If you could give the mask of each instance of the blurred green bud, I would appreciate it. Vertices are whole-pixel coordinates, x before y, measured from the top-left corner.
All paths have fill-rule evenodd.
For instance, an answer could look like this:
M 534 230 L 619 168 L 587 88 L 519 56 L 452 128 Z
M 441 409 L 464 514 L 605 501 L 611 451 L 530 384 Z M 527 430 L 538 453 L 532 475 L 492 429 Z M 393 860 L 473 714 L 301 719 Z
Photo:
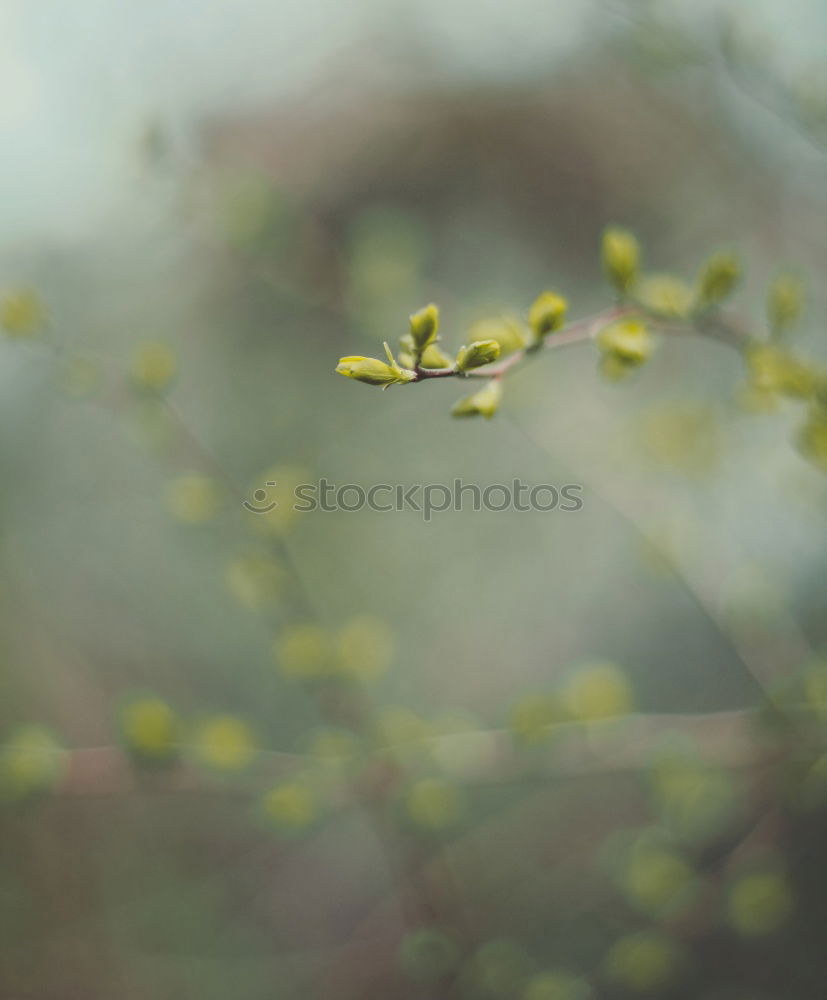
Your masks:
M 671 913 L 690 898 L 694 880 L 693 869 L 677 850 L 642 836 L 634 845 L 627 860 L 627 864 L 619 879 L 621 886 L 632 905 L 641 910 L 656 915 Z
M 225 579 L 228 589 L 244 605 L 254 610 L 271 607 L 277 603 L 283 589 L 284 575 L 282 568 L 273 558 L 265 554 L 252 554 L 235 559 L 227 568 Z
M 538 296 L 529 310 L 529 325 L 537 340 L 542 340 L 546 335 L 559 329 L 564 325 L 568 306 L 567 300 L 554 292 L 547 291 Z
M 397 749 L 406 744 L 420 744 L 432 736 L 431 727 L 427 721 L 410 709 L 400 706 L 387 706 L 379 712 L 375 724 L 377 741 L 380 745 Z
M 638 301 L 650 312 L 660 317 L 672 319 L 682 319 L 687 317 L 691 311 L 693 299 L 692 289 L 681 279 L 668 274 L 647 276 L 639 283 L 636 296 Z
M 597 338 L 597 346 L 604 356 L 618 365 L 621 370 L 632 370 L 643 364 L 653 354 L 654 342 L 648 327 L 640 320 L 630 319 L 616 322 L 601 330 Z
M 384 343 L 388 364 L 377 359 L 358 356 L 350 356 L 341 358 L 335 372 L 371 385 L 381 385 L 384 389 L 393 384 L 403 384 L 415 380 L 416 376 L 414 372 L 403 368 L 396 362 L 387 343 Z
M 0 296 L 0 325 L 11 337 L 24 338 L 35 335 L 45 327 L 48 321 L 48 310 L 38 294 L 34 290 L 22 288 L 7 291 Z
M 330 675 L 333 657 L 330 638 L 322 628 L 313 624 L 297 624 L 284 629 L 273 645 L 274 656 L 286 678 L 298 680 L 316 680 Z
M 800 278 L 792 274 L 780 274 L 774 280 L 769 291 L 767 301 L 767 316 L 770 327 L 774 335 L 782 334 L 797 323 L 803 311 L 805 303 L 805 291 L 803 283 Z
M 45 727 L 37 725 L 21 725 L 10 733 L 7 744 L 0 748 L 0 801 L 21 801 L 37 795 L 54 787 L 62 775 L 65 758 L 65 752 L 54 735 Z
M 492 380 L 482 389 L 477 392 L 458 401 L 452 409 L 452 415 L 456 417 L 481 416 L 490 419 L 496 412 L 499 407 L 502 395 L 501 385 L 498 380 Z
M 393 634 L 384 622 L 369 615 L 352 618 L 339 633 L 336 639 L 335 648 L 338 672 L 349 678 L 367 683 L 376 681 L 387 671 L 393 657 L 394 649 Z
M 119 714 L 119 726 L 122 739 L 129 753 L 140 760 L 149 763 L 167 763 L 177 758 L 180 735 L 179 718 L 166 701 L 152 695 L 129 699 L 121 708 Z
M 611 663 L 598 663 L 580 668 L 571 677 L 562 692 L 563 701 L 571 717 L 585 722 L 596 721 L 630 714 L 634 709 L 634 695 L 624 672 L 619 666 Z
M 796 444 L 800 454 L 821 471 L 827 473 L 827 411 L 820 407 L 814 407 L 810 415 L 796 436 Z
M 307 781 L 298 779 L 280 783 L 265 794 L 261 800 L 261 810 L 267 823 L 283 835 L 294 836 L 303 832 L 317 820 L 319 813 L 319 805 L 314 790 Z
M 509 999 L 514 997 L 521 986 L 528 978 L 533 968 L 532 960 L 524 947 L 517 943 L 506 938 L 496 938 L 488 941 L 479 947 L 470 962 L 466 972 L 466 979 L 475 996 Z
M 309 481 L 310 471 L 302 467 L 284 464 L 274 466 L 262 471 L 249 487 L 249 493 L 254 503 L 244 508 L 249 512 L 248 525 L 254 533 L 268 537 L 280 537 L 286 534 L 301 516 L 296 503 L 296 491 L 299 486 Z
M 727 909 L 729 921 L 736 931 L 745 936 L 763 936 L 778 930 L 791 916 L 793 909 L 793 898 L 787 879 L 779 872 L 761 872 L 747 875 L 736 881 L 730 890 Z
M 550 694 L 536 692 L 524 696 L 514 703 L 508 717 L 508 727 L 517 739 L 528 744 L 537 744 L 543 742 L 552 735 L 554 726 L 566 718 L 566 714 L 558 698 Z
M 711 256 L 704 265 L 698 279 L 696 301 L 701 308 L 705 308 L 718 305 L 731 295 L 741 278 L 742 274 L 740 262 L 733 252 L 722 251 Z
M 773 345 L 765 344 L 757 344 L 750 347 L 745 353 L 750 379 L 750 384 L 753 388 L 793 398 L 802 399 L 812 398 L 824 385 L 824 373 L 814 366 L 801 361 L 789 353 Z
M 594 993 L 589 983 L 583 978 L 564 971 L 553 971 L 540 974 L 530 979 L 521 995 L 521 1000 L 592 1000 Z
M 680 946 L 670 938 L 660 933 L 643 931 L 621 937 L 608 952 L 605 962 L 605 971 L 609 978 L 625 987 L 642 993 L 655 992 L 664 988 L 675 978 L 684 959 L 684 953 Z
M 817 661 L 808 666 L 803 677 L 803 696 L 806 707 L 822 720 L 827 721 L 827 662 Z
M 518 318 L 513 316 L 499 316 L 486 318 L 475 321 L 468 330 L 469 340 L 476 341 L 494 340 L 500 345 L 501 357 L 526 347 L 529 339 L 527 330 L 524 323 Z
M 665 751 L 654 761 L 649 775 L 654 809 L 662 825 L 682 840 L 694 842 L 704 842 L 718 836 L 729 827 L 740 806 L 741 790 L 728 773 L 708 767 L 683 749 Z
M 460 959 L 460 952 L 454 940 L 443 932 L 434 928 L 425 928 L 413 932 L 406 936 L 399 949 L 399 963 L 405 975 L 412 980 L 419 982 L 435 982 L 445 977 L 457 967 Z
M 424 830 L 435 832 L 450 828 L 460 820 L 463 810 L 463 801 L 458 786 L 441 778 L 421 778 L 412 784 L 405 797 L 405 805 L 408 815 L 414 824 Z
M 458 371 L 463 372 L 489 364 L 496 360 L 500 355 L 500 345 L 494 340 L 485 340 L 483 341 L 474 341 L 470 345 L 462 347 L 457 355 L 456 364 Z
M 439 311 L 437 306 L 433 304 L 432 303 L 410 316 L 410 334 L 415 350 L 421 352 L 436 340 L 439 323 Z
M 252 760 L 256 751 L 252 730 L 246 722 L 237 717 L 225 714 L 207 718 L 197 726 L 192 738 L 193 749 L 198 759 L 209 767 L 225 771 L 236 771 L 244 769 Z
M 602 261 L 605 272 L 610 282 L 622 293 L 628 292 L 636 283 L 640 267 L 640 246 L 634 235 L 625 229 L 610 226 L 604 231 L 602 239 Z
M 221 499 L 218 487 L 213 479 L 199 474 L 187 474 L 177 478 L 170 484 L 167 495 L 167 504 L 170 511 L 179 520 L 193 524 L 205 523 L 217 515 L 221 505 Z
M 140 389 L 159 392 L 167 387 L 174 379 L 177 369 L 177 360 L 173 351 L 165 344 L 158 342 L 142 344 L 134 356 L 131 368 L 131 377 L 134 384 Z

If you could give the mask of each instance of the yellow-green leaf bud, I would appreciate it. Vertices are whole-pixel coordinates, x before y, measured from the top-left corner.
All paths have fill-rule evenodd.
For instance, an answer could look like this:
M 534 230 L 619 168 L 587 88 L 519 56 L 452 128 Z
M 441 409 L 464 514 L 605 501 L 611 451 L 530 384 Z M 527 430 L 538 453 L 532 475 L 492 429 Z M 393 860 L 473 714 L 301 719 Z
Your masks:
M 502 391 L 499 381 L 493 379 L 484 388 L 473 394 L 463 398 L 456 403 L 452 410 L 452 415 L 457 417 L 482 416 L 489 419 L 494 415 L 499 407 L 502 395 Z
M 141 389 L 158 392 L 164 389 L 171 383 L 175 376 L 177 368 L 177 360 L 173 351 L 165 344 L 157 342 L 152 342 L 141 345 L 133 359 L 131 374 L 134 384 Z
M 319 813 L 319 804 L 314 790 L 306 780 L 297 779 L 283 782 L 277 785 L 265 794 L 261 800 L 261 808 L 265 821 L 283 835 L 288 836 L 301 834 L 317 820 Z
M 548 334 L 561 328 L 565 322 L 568 303 L 566 299 L 550 290 L 538 296 L 532 305 L 529 312 L 529 324 L 537 340 L 540 340 Z
M 274 606 L 281 595 L 284 581 L 284 573 L 282 568 L 271 556 L 261 553 L 243 556 L 235 560 L 228 566 L 225 578 L 228 588 L 239 601 L 251 609 L 260 609 Z
M 175 713 L 167 702 L 156 696 L 143 696 L 131 699 L 121 707 L 119 715 L 119 727 L 123 741 L 130 754 L 144 762 L 157 764 L 168 763 L 177 757 L 180 738 L 179 721 Z
M 827 411 L 817 406 L 810 415 L 807 421 L 798 433 L 797 440 L 797 445 L 800 452 L 805 458 L 822 471 L 827 473 Z
M 377 359 L 358 356 L 349 356 L 341 358 L 336 369 L 336 373 L 373 385 L 381 385 L 384 389 L 393 384 L 402 384 L 410 382 L 417 378 L 413 371 L 402 368 L 395 360 L 386 342 L 385 349 L 388 359 L 388 364 Z
M 526 982 L 524 990 L 520 994 L 520 1000 L 594 1000 L 595 994 L 588 981 L 567 971 L 561 970 L 557 970 L 534 975 Z
M 642 279 L 638 287 L 636 298 L 649 311 L 660 317 L 678 319 L 686 318 L 690 313 L 693 302 L 693 293 L 689 286 L 681 279 L 667 274 L 662 275 L 652 275 Z
M 274 657 L 285 676 L 291 679 L 313 681 L 330 675 L 333 661 L 333 651 L 330 637 L 322 628 L 314 624 L 296 624 L 285 628 L 280 636 L 275 640 L 273 648 Z
M 435 369 L 449 368 L 453 366 L 453 362 L 451 358 L 441 351 L 439 347 L 435 342 L 426 347 L 422 354 L 420 363 L 424 368 Z
M 634 695 L 625 674 L 620 667 L 611 663 L 599 663 L 582 667 L 573 674 L 562 693 L 563 701 L 571 717 L 586 722 L 627 715 L 634 710 Z
M 417 982 L 426 983 L 439 981 L 455 969 L 461 960 L 460 951 L 455 941 L 436 928 L 427 928 L 411 932 L 402 942 L 399 951 L 399 962 L 404 975 L 408 978 Z
M 393 657 L 394 649 L 393 634 L 384 622 L 370 616 L 360 616 L 350 620 L 336 637 L 335 650 L 337 661 L 337 672 L 344 676 L 365 682 L 375 681 L 385 673 Z
M 458 353 L 456 363 L 458 371 L 463 372 L 489 364 L 496 360 L 500 354 L 500 345 L 494 340 L 473 341 L 469 346 L 463 346 Z
M 33 289 L 14 289 L 4 293 L 0 298 L 0 326 L 11 336 L 21 338 L 32 336 L 40 331 L 48 323 L 48 312 L 45 305 L 37 293 Z
M 519 741 L 528 744 L 539 744 L 552 737 L 555 725 L 566 719 L 566 713 L 558 698 L 553 695 L 541 692 L 532 692 L 522 697 L 512 706 L 508 719 L 508 727 Z
M 764 344 L 758 344 L 751 347 L 745 355 L 750 374 L 750 383 L 755 388 L 793 398 L 805 399 L 813 397 L 823 385 L 824 374 L 821 370 L 800 360 L 775 346 Z
M 649 993 L 661 991 L 674 979 L 683 963 L 684 953 L 680 946 L 670 938 L 657 932 L 641 931 L 620 937 L 608 952 L 605 962 L 605 970 L 609 979 L 637 992 Z
M 410 334 L 416 351 L 421 351 L 436 340 L 439 323 L 439 311 L 437 306 L 433 304 L 432 303 L 410 316 Z
M 408 815 L 415 825 L 425 830 L 436 831 L 448 828 L 456 824 L 462 816 L 463 802 L 458 788 L 452 783 L 437 777 L 419 779 L 410 788 L 406 796 L 405 804 Z
M 504 316 L 484 318 L 473 323 L 469 330 L 469 339 L 474 341 L 495 340 L 500 346 L 502 356 L 509 354 L 526 347 L 529 339 L 528 331 L 521 320 L 513 316 Z
M 223 501 L 217 483 L 211 478 L 198 474 L 186 474 L 177 478 L 170 484 L 167 494 L 167 505 L 172 514 L 181 521 L 193 524 L 200 524 L 209 521 L 219 513 Z
M 704 265 L 698 278 L 697 291 L 697 303 L 702 308 L 718 305 L 731 295 L 741 278 L 742 274 L 740 262 L 733 252 L 724 251 L 712 255 Z
M 771 330 L 775 334 L 780 334 L 785 332 L 797 322 L 803 310 L 805 302 L 805 291 L 801 279 L 792 274 L 780 274 L 775 279 L 770 288 L 767 301 L 767 315 Z
M 252 760 L 256 751 L 254 736 L 250 727 L 245 721 L 232 715 L 217 715 L 204 720 L 197 728 L 192 738 L 193 749 L 201 762 L 217 770 L 236 771 L 244 769 Z
M 64 769 L 66 758 L 65 752 L 53 734 L 45 727 L 30 724 L 19 727 L 10 734 L 8 744 L 0 748 L 0 800 L 20 801 L 50 790 L 59 781 Z
M 616 227 L 609 227 L 604 231 L 602 239 L 602 261 L 605 272 L 610 282 L 622 293 L 628 292 L 637 281 L 640 267 L 640 246 L 635 236 L 627 230 Z
M 451 368 L 454 360 L 448 356 L 440 348 L 435 340 L 422 351 L 419 362 L 422 367 L 430 369 L 438 369 Z M 400 338 L 400 352 L 398 356 L 398 361 L 403 368 L 413 368 L 416 363 L 413 340 L 409 333 Z
M 736 931 L 746 937 L 768 935 L 779 929 L 791 916 L 794 910 L 794 900 L 788 881 L 781 872 L 765 871 L 747 875 L 738 880 L 730 890 L 727 909 L 729 921 Z
M 654 347 L 652 335 L 646 325 L 641 320 L 629 319 L 614 323 L 602 330 L 597 337 L 597 345 L 602 353 L 625 366 L 632 368 L 641 365 L 650 357 Z

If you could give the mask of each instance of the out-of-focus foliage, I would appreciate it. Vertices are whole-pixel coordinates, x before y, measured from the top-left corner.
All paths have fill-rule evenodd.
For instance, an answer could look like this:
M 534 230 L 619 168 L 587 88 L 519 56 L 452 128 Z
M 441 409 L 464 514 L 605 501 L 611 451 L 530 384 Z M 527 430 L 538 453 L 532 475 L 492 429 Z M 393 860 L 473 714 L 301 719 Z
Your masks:
M 8 997 L 124 997 L 516 1000 L 813 1000 L 823 992 L 827 800 L 824 535 L 827 441 L 823 212 L 827 103 L 815 40 L 826 26 L 816 9 L 648 2 L 491 6 L 415 3 L 391 18 L 361 4 L 300 8 L 221 2 L 198 15 L 82 4 L 12 5 L 3 22 L 6 55 L 0 111 L 9 193 L 0 212 L 3 511 L 0 736 L 0 964 Z M 517 481 L 582 489 L 579 510 L 484 509 L 473 490 Z M 358 497 L 381 485 L 393 509 L 415 484 L 438 484 L 452 495 L 444 510 L 372 509 Z

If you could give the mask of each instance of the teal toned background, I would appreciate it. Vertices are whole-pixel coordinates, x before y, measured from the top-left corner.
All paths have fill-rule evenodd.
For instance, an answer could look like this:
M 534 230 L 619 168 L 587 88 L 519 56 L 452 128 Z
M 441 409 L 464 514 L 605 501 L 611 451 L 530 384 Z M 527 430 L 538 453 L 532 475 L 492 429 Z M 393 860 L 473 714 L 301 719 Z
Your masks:
M 744 366 L 726 346 L 688 338 L 666 343 L 632 383 L 608 384 L 589 345 L 553 352 L 508 379 L 502 412 L 492 421 L 452 421 L 453 381 L 379 391 L 332 374 L 340 355 L 375 355 L 405 332 L 408 314 L 431 300 L 441 305 L 443 342 L 458 347 L 473 320 L 522 310 L 546 287 L 565 293 L 575 318 L 611 304 L 599 262 L 600 232 L 614 221 L 636 230 L 652 269 L 691 275 L 714 248 L 736 245 L 748 272 L 735 303 L 757 323 L 767 283 L 780 267 L 805 275 L 809 302 L 796 349 L 824 362 L 827 94 L 821 3 L 496 3 L 76 2 L 6 0 L 0 11 L 0 264 L 0 288 L 34 288 L 50 313 L 42 336 L 0 342 L 0 511 L 0 741 L 13 743 L 21 724 L 44 725 L 71 753 L 53 797 L 5 804 L 0 819 L 0 998 L 338 998 L 501 996 L 548 1000 L 657 995 L 718 1000 L 821 999 L 825 809 L 787 796 L 788 774 L 819 766 L 819 728 L 777 761 L 774 741 L 743 729 L 769 691 L 787 690 L 827 641 L 824 534 L 827 480 L 791 446 L 795 414 L 752 415 L 738 404 Z M 579 513 L 495 512 L 304 513 L 265 539 L 240 504 L 274 475 L 284 481 L 351 483 L 580 483 L 584 505 Z M 558 767 L 546 743 L 522 747 L 512 708 L 527 696 L 564 690 L 581 667 L 615 663 L 636 714 L 631 729 L 574 736 Z M 699 798 L 736 802 L 732 824 L 686 846 L 650 807 L 645 769 L 672 729 L 686 729 L 709 764 Z M 272 644 L 311 617 L 332 635 L 367 616 L 369 653 L 390 667 L 361 694 L 291 681 Z M 629 830 L 661 837 L 692 866 L 692 900 L 664 916 L 612 880 Z M 180 717 L 184 762 L 173 771 L 127 765 L 117 749 L 123 701 L 153 693 Z M 311 821 L 286 831 L 260 814 L 268 788 L 306 765 L 318 804 Z M 256 757 L 223 767 L 199 742 L 199 720 L 228 714 L 247 724 Z M 318 777 L 311 753 L 320 728 L 366 742 L 383 720 L 398 751 L 354 752 Z M 178 373 L 164 403 L 129 382 L 137 351 L 158 341 L 174 351 Z M 463 815 L 423 834 L 404 789 L 431 775 L 451 789 L 426 809 Z M 732 904 L 731 885 L 752 868 L 779 876 L 759 900 Z M 202 522 L 179 477 L 209 476 L 216 504 Z M 266 551 L 276 588 L 262 598 L 243 561 Z M 504 938 L 495 987 L 480 975 L 480 948 Z M 616 942 L 631 934 L 656 934 L 654 952 L 613 953 Z M 671 967 L 662 984 L 634 983 L 646 961 Z M 769 912 L 767 934 L 744 931 L 743 911 Z M 733 36 L 746 70 L 725 58 Z

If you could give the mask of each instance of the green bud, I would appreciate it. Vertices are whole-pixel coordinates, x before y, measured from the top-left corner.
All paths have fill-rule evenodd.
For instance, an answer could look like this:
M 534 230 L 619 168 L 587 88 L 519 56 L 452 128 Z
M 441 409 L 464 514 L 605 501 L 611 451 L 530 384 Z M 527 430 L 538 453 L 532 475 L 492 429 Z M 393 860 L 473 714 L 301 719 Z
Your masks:
M 422 983 L 435 982 L 442 979 L 458 966 L 460 959 L 460 953 L 455 941 L 438 929 L 431 927 L 412 931 L 401 943 L 398 957 L 401 968 L 407 978 Z
M 420 362 L 423 367 L 433 369 L 448 368 L 452 367 L 453 363 L 452 359 L 441 351 L 436 343 L 432 343 L 423 351 Z
M 439 311 L 437 306 L 433 304 L 432 303 L 410 316 L 410 333 L 414 346 L 418 351 L 422 351 L 436 339 L 439 322 Z
M 682 279 L 666 274 L 649 275 L 639 283 L 636 299 L 651 313 L 664 318 L 682 319 L 688 317 L 693 303 L 693 294 L 691 289 Z
M 41 331 L 48 324 L 48 309 L 35 291 L 25 288 L 21 288 L 7 291 L 0 296 L 0 326 L 8 335 L 18 338 L 30 337 Z
M 653 349 L 653 340 L 649 331 L 645 324 L 638 320 L 624 320 L 610 325 L 601 331 L 597 339 L 597 344 L 604 356 L 631 368 L 641 365 L 650 357 Z
M 520 319 L 508 315 L 482 319 L 473 323 L 469 330 L 469 337 L 474 341 L 494 340 L 500 345 L 501 356 L 509 354 L 524 348 L 529 340 L 528 332 Z
M 388 364 L 377 359 L 358 356 L 350 356 L 341 358 L 335 371 L 339 374 L 373 385 L 380 385 L 384 388 L 397 383 L 403 384 L 415 380 L 416 376 L 414 372 L 403 368 L 396 362 L 386 342 L 384 346 L 388 360 Z
M 635 236 L 624 228 L 610 227 L 604 231 L 602 242 L 602 259 L 604 269 L 609 280 L 620 292 L 625 293 L 637 282 L 640 264 L 640 246 Z
M 29 723 L 19 727 L 10 734 L 8 745 L 0 747 L 0 801 L 19 801 L 34 797 L 54 787 L 62 776 L 65 764 L 66 754 L 55 736 L 47 728 Z
M 772 345 L 766 344 L 756 344 L 748 349 L 745 355 L 750 377 L 750 384 L 757 389 L 797 399 L 809 399 L 818 395 L 823 384 L 824 375 L 818 368 L 798 360 L 795 356 Z
M 119 726 L 122 738 L 128 752 L 141 762 L 159 764 L 168 763 L 176 758 L 178 754 L 180 738 L 180 723 L 178 717 L 168 703 L 155 696 L 148 695 L 129 699 L 121 708 L 119 715 Z
M 494 340 L 473 341 L 469 346 L 463 346 L 458 353 L 456 363 L 458 371 L 463 372 L 489 364 L 496 360 L 500 354 L 500 345 Z
M 436 369 L 449 368 L 453 366 L 453 359 L 440 350 L 438 344 L 435 340 L 423 350 L 419 359 L 419 363 L 423 368 Z M 409 333 L 400 338 L 400 351 L 398 358 L 400 365 L 404 368 L 414 369 L 416 362 L 413 339 Z
M 799 319 L 804 307 L 805 293 L 802 281 L 796 276 L 792 274 L 780 274 L 774 279 L 769 292 L 767 302 L 767 315 L 772 332 L 777 335 L 785 332 L 796 323 Z
M 166 344 L 156 342 L 142 344 L 133 360 L 131 374 L 133 382 L 138 388 L 149 391 L 160 392 L 167 388 L 175 377 L 177 366 L 177 360 L 175 354 Z
M 496 412 L 499 407 L 502 395 L 502 391 L 499 381 L 493 379 L 482 389 L 477 392 L 458 401 L 452 409 L 452 415 L 456 417 L 481 416 L 490 419 Z
M 537 339 L 540 340 L 548 334 L 559 329 L 564 325 L 568 303 L 566 299 L 556 293 L 548 291 L 541 294 L 532 305 L 529 312 L 529 324 Z
M 698 279 L 697 292 L 697 302 L 702 307 L 714 306 L 724 301 L 733 292 L 741 277 L 741 266 L 736 256 L 730 252 L 719 252 L 710 257 L 703 267 Z
M 827 412 L 819 407 L 814 407 L 808 419 L 797 435 L 797 446 L 801 454 L 818 469 L 827 473 Z

